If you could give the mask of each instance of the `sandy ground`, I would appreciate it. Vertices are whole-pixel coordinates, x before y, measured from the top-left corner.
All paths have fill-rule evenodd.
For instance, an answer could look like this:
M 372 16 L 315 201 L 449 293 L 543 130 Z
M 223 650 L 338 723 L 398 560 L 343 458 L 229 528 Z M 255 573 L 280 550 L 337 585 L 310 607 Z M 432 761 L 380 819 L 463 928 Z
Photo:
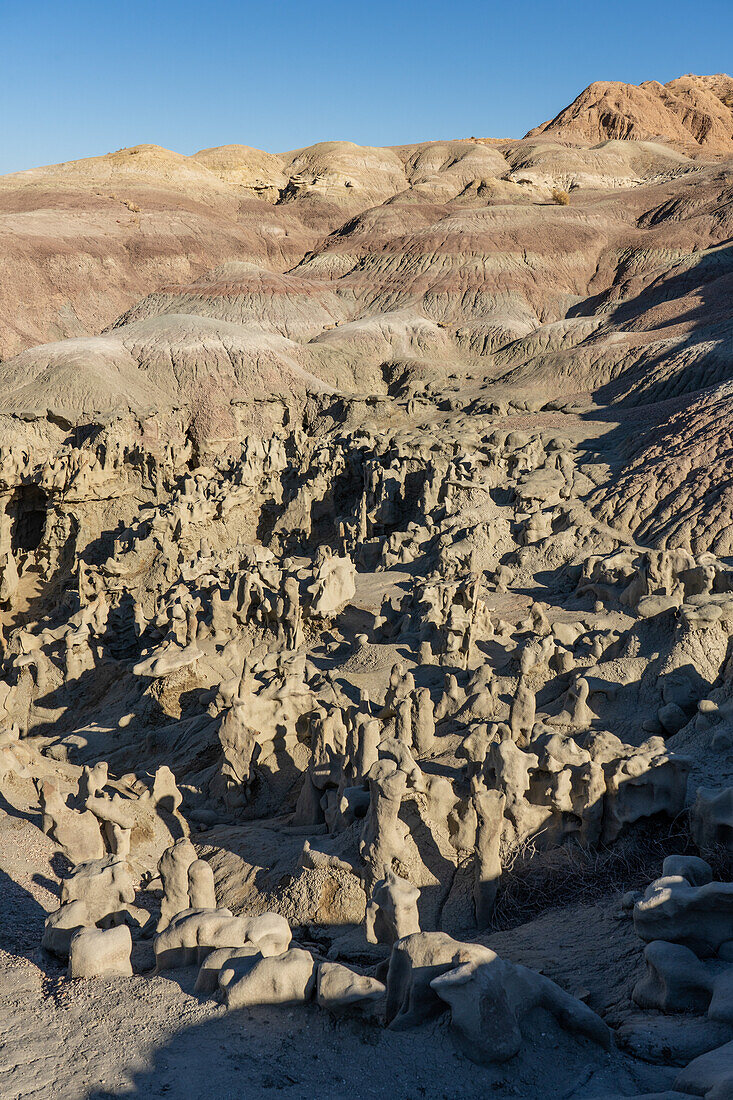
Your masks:
M 478 1067 L 456 1050 L 445 1017 L 414 1031 L 398 1034 L 359 1018 L 335 1020 L 314 1005 L 296 1008 L 243 1010 L 229 1013 L 214 1001 L 193 994 L 195 968 L 158 975 L 139 974 L 130 979 L 69 981 L 62 966 L 39 948 L 45 912 L 55 906 L 53 872 L 54 846 L 34 824 L 34 815 L 6 804 L 0 812 L 0 944 L 0 1096 L 5 1100 L 108 1100 L 113 1097 L 225 1100 L 244 1097 L 399 1097 L 410 1100 L 497 1096 L 574 1098 L 633 1095 L 666 1087 L 676 1071 L 638 1062 L 615 1050 L 606 1054 L 590 1043 L 573 1041 L 547 1023 L 545 1042 L 504 1066 Z M 490 938 L 499 953 L 541 969 L 574 993 L 586 989 L 589 1003 L 612 1018 L 623 1012 L 638 964 L 639 946 L 617 903 L 550 911 L 532 923 Z M 48 865 L 48 878 L 36 869 Z

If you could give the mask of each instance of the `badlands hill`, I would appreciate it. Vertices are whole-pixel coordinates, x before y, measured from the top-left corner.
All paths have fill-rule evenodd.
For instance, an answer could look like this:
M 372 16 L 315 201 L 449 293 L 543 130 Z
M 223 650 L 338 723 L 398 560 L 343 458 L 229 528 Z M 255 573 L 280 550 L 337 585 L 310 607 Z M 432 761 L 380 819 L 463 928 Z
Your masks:
M 531 131 L 526 137 L 548 134 L 570 141 L 601 141 L 607 139 L 653 140 L 661 139 L 694 149 L 702 149 L 712 153 L 733 153 L 733 79 L 725 74 L 701 76 L 688 74 L 663 85 L 655 81 L 645 82 L 638 86 L 617 82 L 594 82 L 552 120 Z
M 593 393 L 602 404 L 654 407 L 729 379 L 731 322 L 725 303 L 730 292 L 733 174 L 724 152 L 731 140 L 730 77 L 682 77 L 668 85 L 593 85 L 554 120 L 520 141 L 461 140 L 382 149 L 331 141 L 276 157 L 241 145 L 210 149 L 188 158 L 149 146 L 0 179 L 4 242 L 0 410 L 43 415 L 48 407 L 69 420 L 122 408 L 153 410 L 189 405 L 198 427 L 226 440 L 249 424 L 271 424 L 273 399 L 305 404 L 308 393 L 410 393 L 454 379 L 475 396 L 506 387 L 544 400 Z M 662 504 L 652 490 L 622 507 L 631 532 L 647 524 L 649 509 L 677 515 L 677 494 L 691 472 L 680 469 Z M 694 539 L 703 516 L 684 509 L 679 538 Z M 722 496 L 717 549 L 728 551 L 730 526 Z M 570 196 L 566 206 L 552 199 L 560 191 Z
M 150 145 L 0 178 L 0 1085 L 0 1095 L 17 1100 L 108 1100 L 112 1097 L 428 1097 L 511 1095 L 533 1100 L 721 1100 L 733 1096 L 733 119 L 730 77 L 717 75 L 638 85 L 595 83 L 554 119 L 519 140 L 463 139 L 380 149 L 333 141 L 277 155 L 236 144 L 184 156 Z
M 220 263 L 235 259 L 258 263 L 279 273 L 290 269 L 315 245 L 354 216 L 397 202 L 392 225 L 411 230 L 405 204 L 483 206 L 515 202 L 548 193 L 548 187 L 620 188 L 668 173 L 697 157 L 733 151 L 733 83 L 728 76 L 684 77 L 667 85 L 594 84 L 554 119 L 519 141 L 482 140 L 433 142 L 395 148 L 365 148 L 346 141 L 326 142 L 277 156 L 239 144 L 210 149 L 186 157 L 155 146 L 139 146 L 84 160 L 29 170 L 0 178 L 0 273 L 4 291 L 0 310 L 0 357 L 6 358 L 36 343 L 97 333 L 144 294 L 166 283 L 189 282 Z M 386 212 L 376 232 L 384 232 Z

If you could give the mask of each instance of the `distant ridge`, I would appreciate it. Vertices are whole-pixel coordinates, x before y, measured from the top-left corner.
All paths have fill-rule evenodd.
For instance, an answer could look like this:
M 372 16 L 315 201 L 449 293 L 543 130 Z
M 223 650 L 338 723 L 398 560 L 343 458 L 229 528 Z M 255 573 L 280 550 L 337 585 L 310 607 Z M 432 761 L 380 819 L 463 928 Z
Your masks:
M 337 234 L 319 276 L 331 282 L 350 272 L 347 241 L 371 239 L 374 249 L 416 233 L 445 216 L 506 206 L 537 207 L 533 214 L 516 209 L 515 217 L 546 217 L 555 192 L 573 194 L 574 207 L 590 192 L 613 194 L 683 175 L 733 156 L 733 79 L 720 75 L 682 77 L 667 84 L 594 83 L 554 119 L 522 139 L 482 137 L 433 141 L 390 147 L 365 147 L 349 141 L 326 141 L 278 155 L 235 143 L 186 155 L 148 144 L 0 177 L 0 360 L 6 360 L 36 345 L 99 334 L 142 300 L 167 288 L 197 286 L 186 298 L 224 301 L 225 293 L 196 285 L 206 273 L 233 262 L 255 265 L 244 295 L 273 302 L 294 295 L 296 288 L 268 277 L 293 271 L 332 234 Z M 279 336 L 289 339 L 302 325 L 301 313 L 281 317 Z M 522 336 L 527 324 L 524 305 L 512 316 L 511 333 Z M 475 245 L 479 252 L 491 251 L 495 245 L 489 236 Z M 222 305 L 218 320 L 240 322 L 237 308 L 230 317 Z M 566 288 L 573 295 L 586 289 L 583 280 Z M 244 293 L 238 276 L 235 300 Z M 505 282 L 490 291 L 505 295 Z
M 637 85 L 608 81 L 595 81 L 553 119 L 530 131 L 526 136 L 551 135 L 569 140 L 598 142 L 609 139 L 636 140 L 665 140 L 687 147 L 696 147 L 709 152 L 733 152 L 733 79 L 726 74 L 700 75 L 687 74 L 666 84 L 650 81 Z

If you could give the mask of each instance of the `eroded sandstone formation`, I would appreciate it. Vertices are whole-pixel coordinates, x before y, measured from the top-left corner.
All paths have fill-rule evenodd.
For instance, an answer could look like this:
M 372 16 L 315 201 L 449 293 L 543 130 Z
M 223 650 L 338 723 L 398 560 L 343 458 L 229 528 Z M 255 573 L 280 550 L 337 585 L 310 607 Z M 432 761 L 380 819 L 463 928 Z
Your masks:
M 550 134 L 595 137 L 612 87 L 599 88 L 523 143 L 459 142 L 368 152 L 337 143 L 274 159 L 242 149 L 208 150 L 177 165 L 222 203 L 235 176 L 248 192 L 241 228 L 259 207 L 309 224 L 273 254 L 230 262 L 231 244 L 213 271 L 180 270 L 180 285 L 158 286 L 103 333 L 25 350 L 0 365 L 0 808 L 51 849 L 55 905 L 44 915 L 43 958 L 75 980 L 180 982 L 218 1014 L 261 1006 L 358 1019 L 379 1044 L 403 1028 L 425 1042 L 430 1021 L 443 1019 L 470 1074 L 526 1074 L 556 1048 L 570 1066 L 590 1065 L 637 1093 L 725 1096 L 731 1077 L 733 745 L 733 525 L 729 505 L 729 289 L 730 170 L 706 154 L 705 126 L 688 143 L 690 102 L 720 121 L 726 84 L 685 81 L 635 90 L 625 132 L 600 146 L 550 144 Z M 634 112 L 648 100 L 675 119 L 678 147 L 648 144 Z M 579 910 L 583 927 L 567 950 L 536 947 L 552 927 L 571 927 Z M 95 174 L 130 170 L 127 157 L 92 165 Z M 549 201 L 553 186 L 566 183 L 570 205 Z M 160 155 L 143 150 L 138 185 Z M 610 961 L 603 975 L 587 960 L 589 950 Z

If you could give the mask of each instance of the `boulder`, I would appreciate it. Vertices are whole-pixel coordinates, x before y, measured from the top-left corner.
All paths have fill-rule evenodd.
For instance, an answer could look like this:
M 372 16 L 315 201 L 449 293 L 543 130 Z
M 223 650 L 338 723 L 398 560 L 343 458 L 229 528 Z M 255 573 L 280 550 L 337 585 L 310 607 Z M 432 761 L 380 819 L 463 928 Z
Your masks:
M 69 955 L 68 975 L 70 979 L 130 976 L 133 972 L 131 962 L 132 939 L 129 927 L 121 925 L 109 929 L 81 928 L 71 936 Z
M 229 1010 L 250 1006 L 301 1003 L 308 1001 L 312 995 L 315 983 L 315 964 L 309 952 L 299 948 L 291 948 L 282 954 L 256 960 L 247 973 L 223 987 L 223 1000 Z
M 386 991 L 386 986 L 375 978 L 360 974 L 342 964 L 333 962 L 325 962 L 318 965 L 316 992 L 316 1000 L 319 1005 L 333 1013 L 338 1014 L 348 1010 L 365 1008 L 380 1000 Z
M 431 988 L 450 1007 L 452 1028 L 464 1053 L 473 1061 L 482 1064 L 507 1061 L 530 1043 L 539 1044 L 545 1036 L 542 1023 L 529 1015 L 536 1009 L 542 1009 L 552 1016 L 563 1031 L 590 1039 L 605 1049 L 611 1047 L 611 1032 L 601 1018 L 581 1001 L 568 994 L 548 978 L 522 966 L 513 964 L 494 955 L 493 959 L 466 963 L 435 978 L 430 983 Z

